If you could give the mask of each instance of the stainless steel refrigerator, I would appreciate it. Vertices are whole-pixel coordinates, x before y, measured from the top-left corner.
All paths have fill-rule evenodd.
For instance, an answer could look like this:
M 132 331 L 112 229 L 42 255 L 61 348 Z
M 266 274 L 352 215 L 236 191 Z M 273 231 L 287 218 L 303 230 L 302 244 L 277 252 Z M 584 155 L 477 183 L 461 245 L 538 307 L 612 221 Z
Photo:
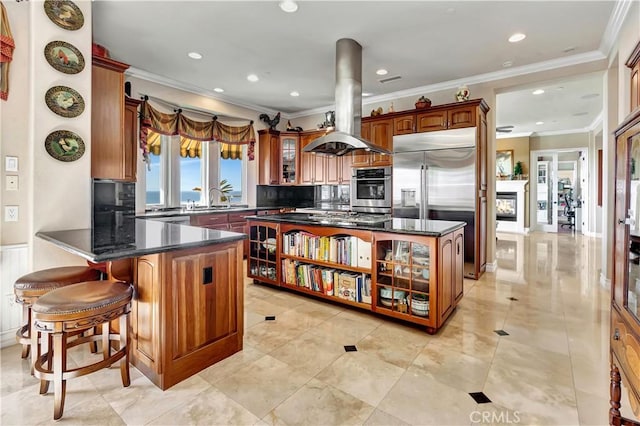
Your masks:
M 476 177 L 476 127 L 394 136 L 393 141 L 394 150 L 393 159 L 393 217 L 405 218 L 463 221 L 467 223 L 464 231 L 465 237 L 465 276 L 475 277 L 474 254 L 475 243 Z

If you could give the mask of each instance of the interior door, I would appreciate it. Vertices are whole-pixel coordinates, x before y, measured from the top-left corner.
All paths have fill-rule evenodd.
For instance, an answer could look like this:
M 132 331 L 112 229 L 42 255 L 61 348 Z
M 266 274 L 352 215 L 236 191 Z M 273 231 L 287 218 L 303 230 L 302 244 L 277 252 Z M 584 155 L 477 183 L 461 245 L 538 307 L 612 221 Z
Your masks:
M 558 162 L 557 153 L 545 153 L 537 156 L 535 166 L 537 183 L 536 200 L 536 229 L 546 232 L 557 232 L 558 228 L 558 206 L 557 176 Z

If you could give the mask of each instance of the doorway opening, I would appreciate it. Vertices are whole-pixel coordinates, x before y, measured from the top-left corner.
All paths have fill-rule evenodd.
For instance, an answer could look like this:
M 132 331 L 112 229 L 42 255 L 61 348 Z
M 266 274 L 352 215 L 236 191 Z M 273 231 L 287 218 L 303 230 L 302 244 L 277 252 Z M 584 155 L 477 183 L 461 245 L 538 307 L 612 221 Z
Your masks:
M 532 230 L 555 233 L 584 233 L 588 231 L 584 225 L 588 222 L 587 213 L 588 209 L 589 189 L 588 181 L 589 175 L 587 153 L 587 148 L 571 148 L 571 149 L 531 151 L 531 158 L 532 169 L 530 214 Z

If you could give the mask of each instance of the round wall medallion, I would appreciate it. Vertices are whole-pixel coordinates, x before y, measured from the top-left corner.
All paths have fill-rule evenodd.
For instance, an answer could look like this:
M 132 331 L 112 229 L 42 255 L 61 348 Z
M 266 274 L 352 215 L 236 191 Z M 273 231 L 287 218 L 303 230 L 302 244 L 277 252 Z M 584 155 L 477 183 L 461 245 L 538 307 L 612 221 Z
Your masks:
M 84 17 L 82 12 L 78 6 L 74 2 L 67 0 L 46 0 L 44 3 L 44 9 L 46 14 L 50 20 L 60 27 L 67 30 L 78 30 L 84 25 Z
M 79 116 L 84 111 L 85 105 L 83 98 L 78 92 L 71 88 L 64 86 L 54 86 L 47 91 L 45 95 L 45 101 L 50 110 L 63 117 L 71 118 Z
M 44 53 L 46 60 L 52 67 L 61 72 L 69 74 L 76 74 L 80 72 L 84 69 L 85 63 L 83 55 L 76 47 L 69 43 L 61 41 L 52 41 L 45 46 Z
M 85 145 L 81 137 L 73 132 L 65 130 L 59 130 L 51 133 L 46 137 L 45 144 L 46 151 L 54 158 L 59 161 L 70 162 L 77 160 L 82 157 L 85 151 Z

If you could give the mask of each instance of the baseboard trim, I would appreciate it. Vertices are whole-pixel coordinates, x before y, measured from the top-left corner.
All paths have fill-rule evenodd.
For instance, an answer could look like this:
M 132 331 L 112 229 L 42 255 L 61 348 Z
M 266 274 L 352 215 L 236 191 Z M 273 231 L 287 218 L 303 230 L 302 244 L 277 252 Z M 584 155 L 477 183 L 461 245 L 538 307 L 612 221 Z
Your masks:
M 0 348 L 4 348 L 17 344 L 16 338 L 16 334 L 17 328 L 14 329 L 5 331 L 1 333 L 0 334 Z
M 486 272 L 495 272 L 497 269 L 497 260 L 493 262 L 487 262 L 486 265 Z

